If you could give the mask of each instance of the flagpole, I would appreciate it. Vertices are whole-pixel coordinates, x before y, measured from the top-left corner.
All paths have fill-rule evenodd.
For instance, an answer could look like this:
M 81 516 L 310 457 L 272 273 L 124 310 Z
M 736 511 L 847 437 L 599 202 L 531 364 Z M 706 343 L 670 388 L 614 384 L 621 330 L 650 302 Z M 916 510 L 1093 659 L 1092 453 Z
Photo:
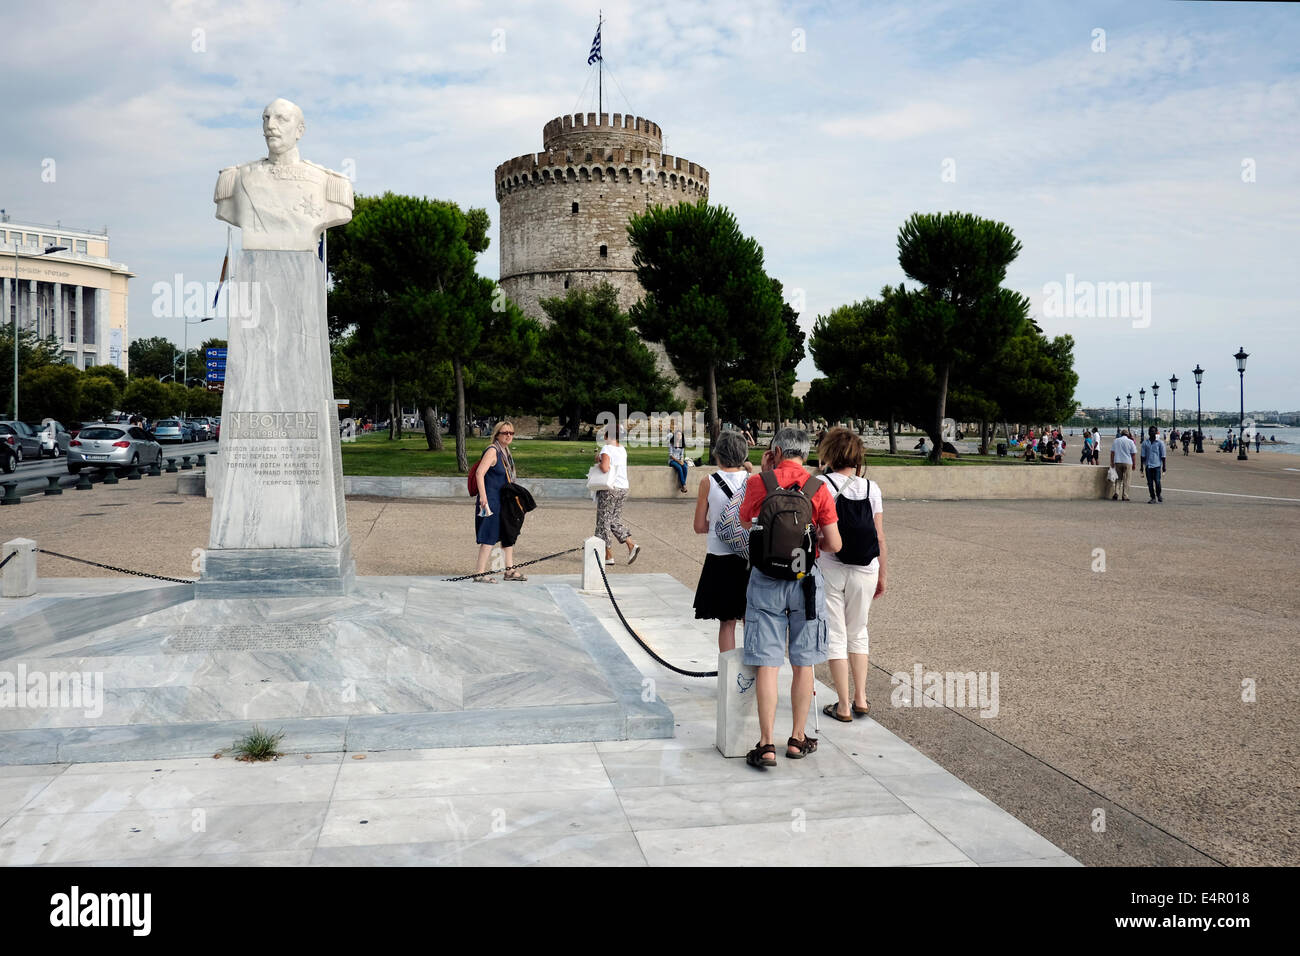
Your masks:
M 599 123 L 601 114 L 603 111 L 603 54 L 598 60 L 598 107 L 597 122 Z M 603 11 L 598 11 L 598 36 L 601 35 L 603 23 Z

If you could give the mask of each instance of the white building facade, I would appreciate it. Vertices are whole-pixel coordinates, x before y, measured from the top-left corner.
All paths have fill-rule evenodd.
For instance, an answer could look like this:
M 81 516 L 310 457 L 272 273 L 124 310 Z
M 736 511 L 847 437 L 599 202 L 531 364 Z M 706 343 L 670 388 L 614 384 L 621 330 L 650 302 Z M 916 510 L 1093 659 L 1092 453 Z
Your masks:
M 129 372 L 127 348 L 128 282 L 133 276 L 124 264 L 110 260 L 108 230 L 85 230 L 45 224 L 13 221 L 7 216 L 0 219 L 0 314 L 11 330 L 16 319 L 19 328 L 33 330 L 42 338 L 52 336 L 58 341 L 64 362 L 83 369 L 98 365 L 112 365 Z M 67 250 L 42 256 L 44 250 L 53 245 L 67 246 Z M 15 255 L 17 259 L 17 280 L 15 284 Z

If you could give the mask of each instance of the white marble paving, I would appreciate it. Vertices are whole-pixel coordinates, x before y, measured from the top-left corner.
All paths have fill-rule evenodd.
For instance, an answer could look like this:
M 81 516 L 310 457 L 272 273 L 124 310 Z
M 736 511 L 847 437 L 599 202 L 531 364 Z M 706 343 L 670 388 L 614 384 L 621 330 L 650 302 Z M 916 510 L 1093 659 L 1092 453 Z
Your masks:
M 709 681 L 678 678 L 654 664 L 622 633 L 604 595 L 583 598 L 674 712 L 676 737 L 668 739 L 292 755 L 264 765 L 209 758 L 0 767 L 0 865 L 96 864 L 235 866 L 496 866 L 706 865 L 1073 866 L 1076 861 L 870 719 L 842 725 L 822 720 L 819 751 L 800 761 L 778 758 L 778 769 L 760 772 L 713 749 L 714 697 Z M 632 622 L 668 659 L 708 662 L 715 633 L 684 620 L 663 632 L 632 616 Z M 659 619 L 665 608 L 690 609 L 687 590 L 664 575 L 637 575 L 638 603 Z M 437 589 L 411 588 L 415 603 L 427 614 Z M 496 649 L 480 658 L 485 676 L 494 674 Z M 788 704 L 782 703 L 777 731 L 789 721 Z

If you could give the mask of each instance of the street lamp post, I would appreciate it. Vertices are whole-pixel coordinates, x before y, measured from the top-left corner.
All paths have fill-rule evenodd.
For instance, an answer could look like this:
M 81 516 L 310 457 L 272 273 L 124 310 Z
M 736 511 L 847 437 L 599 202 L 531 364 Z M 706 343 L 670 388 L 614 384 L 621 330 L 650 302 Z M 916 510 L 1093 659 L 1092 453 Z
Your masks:
M 1239 347 L 1238 353 L 1234 355 L 1239 373 L 1240 391 L 1239 432 L 1238 436 L 1239 444 L 1238 460 L 1247 460 L 1246 443 L 1244 432 L 1244 373 L 1248 354 L 1244 352 L 1244 348 Z
M 1121 400 L 1119 396 L 1117 396 L 1115 401 L 1116 405 L 1116 437 L 1119 437 L 1121 433 L 1121 428 L 1119 418 Z
M 1196 449 L 1199 454 L 1203 451 L 1202 444 L 1201 396 L 1201 390 L 1202 378 L 1204 370 L 1198 364 L 1193 371 L 1197 388 L 1197 420 L 1196 443 Z
M 1158 391 L 1159 387 L 1158 382 L 1153 382 L 1152 390 L 1153 400 L 1153 422 L 1158 428 L 1159 424 L 1158 403 Z
M 13 420 L 18 421 L 18 376 L 19 354 L 18 319 L 19 309 L 19 244 L 15 240 L 14 245 L 15 273 L 13 334 L 14 342 Z M 52 245 L 36 255 L 40 256 L 68 250 L 68 246 Z
M 1126 429 L 1131 423 L 1131 392 L 1126 395 L 1127 404 L 1126 409 L 1125 421 Z
M 1144 409 L 1145 387 L 1139 389 L 1140 403 L 1140 411 L 1139 432 L 1143 432 L 1145 429 L 1145 416 Z
M 1172 396 L 1171 403 L 1172 403 L 1171 416 L 1171 427 L 1176 429 L 1176 389 L 1178 382 L 1176 375 L 1170 377 L 1170 384 Z
M 215 319 L 216 315 L 199 318 L 198 323 L 193 323 L 187 318 L 184 319 L 185 326 L 183 356 L 184 365 L 183 370 L 183 383 L 188 396 L 188 326 L 191 324 L 198 324 Z M 185 415 L 189 415 L 187 406 L 183 411 Z

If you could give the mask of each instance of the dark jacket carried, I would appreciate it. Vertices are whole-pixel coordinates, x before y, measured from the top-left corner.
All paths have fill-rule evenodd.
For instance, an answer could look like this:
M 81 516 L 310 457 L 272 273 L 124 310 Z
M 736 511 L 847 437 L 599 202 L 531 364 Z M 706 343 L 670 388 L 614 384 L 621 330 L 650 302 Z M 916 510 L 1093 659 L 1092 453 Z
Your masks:
M 536 508 L 535 500 L 528 490 L 515 482 L 508 482 L 501 488 L 500 539 L 502 547 L 512 547 L 518 539 L 526 514 Z

